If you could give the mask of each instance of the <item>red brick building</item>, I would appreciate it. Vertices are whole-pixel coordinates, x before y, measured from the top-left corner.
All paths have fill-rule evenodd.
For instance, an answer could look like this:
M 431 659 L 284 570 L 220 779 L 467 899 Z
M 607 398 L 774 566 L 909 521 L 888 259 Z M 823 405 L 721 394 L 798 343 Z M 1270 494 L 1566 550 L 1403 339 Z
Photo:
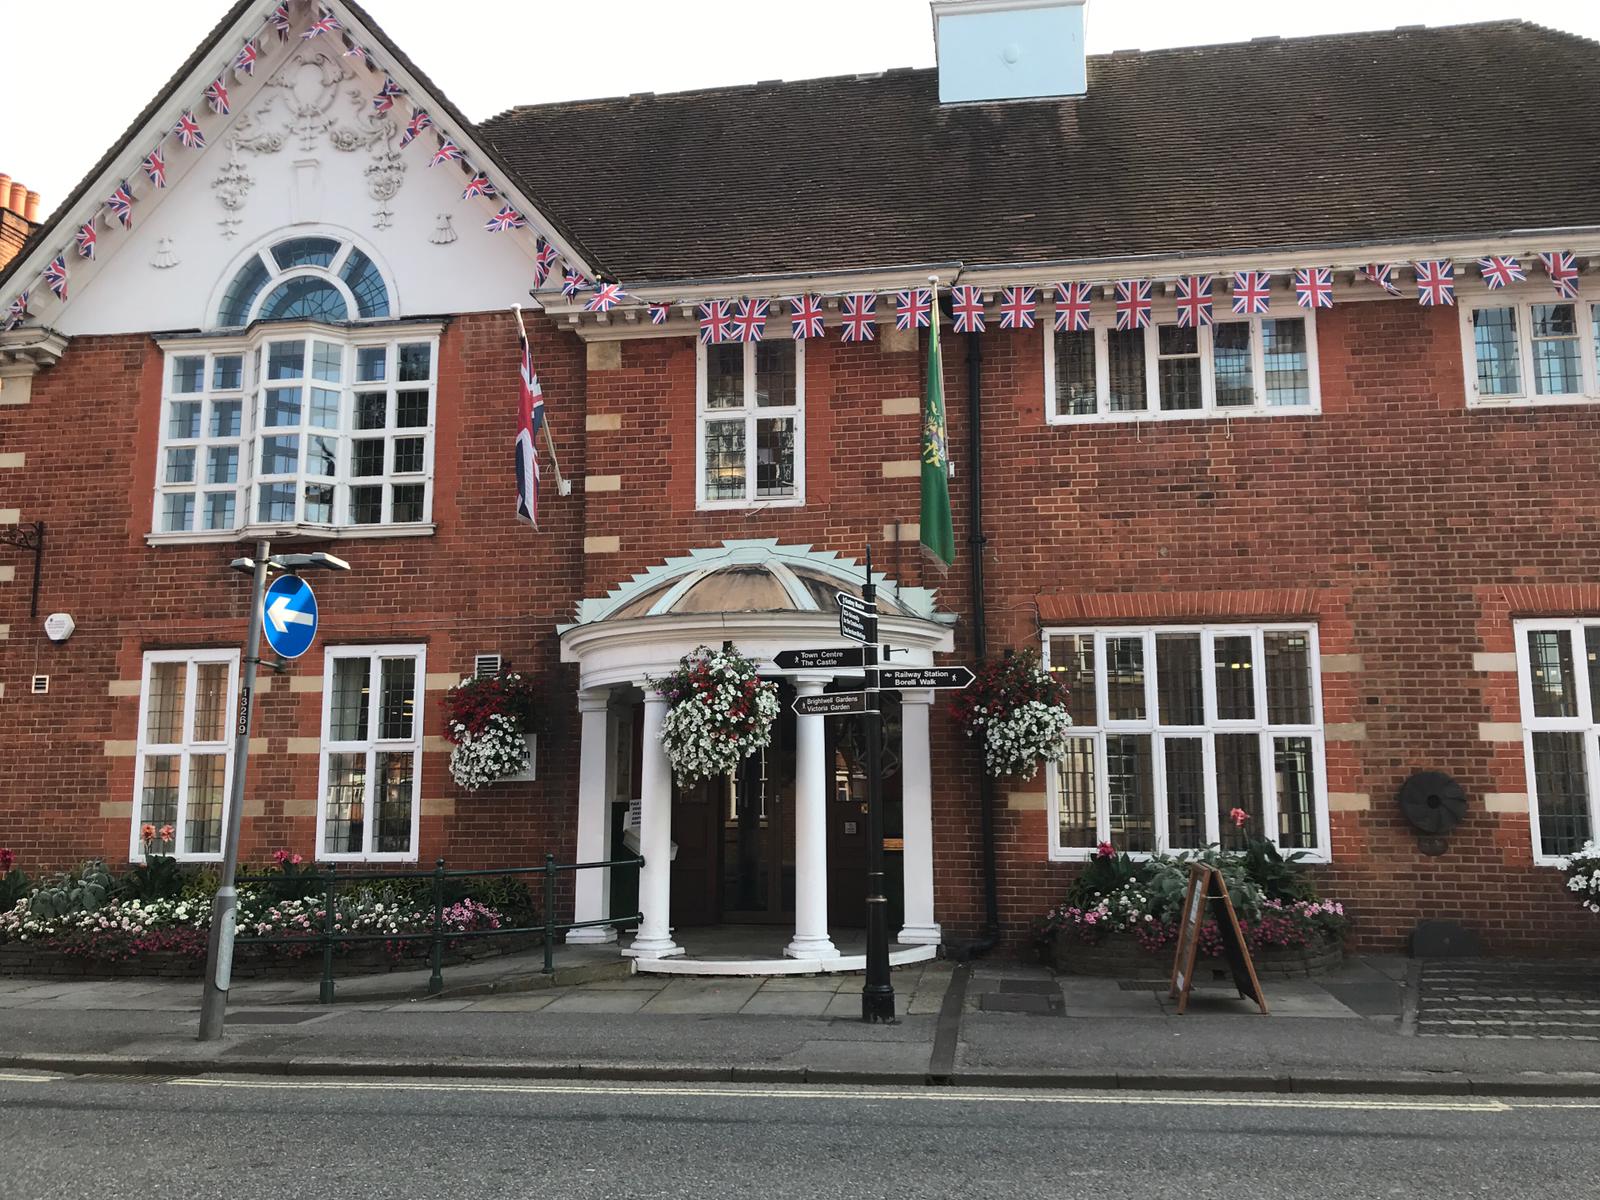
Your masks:
M 1506 953 L 1595 943 L 1551 863 L 1592 836 L 1600 813 L 1600 584 L 1596 584 L 1600 311 L 1588 265 L 1600 252 L 1600 63 L 1590 42 L 1516 22 L 1090 57 L 1082 87 L 1002 102 L 942 94 L 938 72 L 920 71 L 526 108 L 470 124 L 356 4 L 328 3 L 341 28 L 303 39 L 318 14 L 297 1 L 282 41 L 262 0 L 241 0 L 0 278 L 0 525 L 43 551 L 0 550 L 0 840 L 31 867 L 137 856 L 144 823 L 174 823 L 179 858 L 217 857 L 249 584 L 227 564 L 253 542 L 336 552 L 355 569 L 316 580 L 323 621 L 311 652 L 260 683 L 243 817 L 247 860 L 283 847 L 328 861 L 503 865 L 645 845 L 640 957 L 660 966 L 709 924 L 760 923 L 798 961 L 827 961 L 832 931 L 858 924 L 865 835 L 854 724 L 784 713 L 772 751 L 723 787 L 673 788 L 644 686 L 695 644 L 731 639 L 753 655 L 838 642 L 832 590 L 859 587 L 862 550 L 873 545 L 890 639 L 923 664 L 1035 646 L 1073 687 L 1070 755 L 1032 780 L 985 790 L 977 756 L 932 693 L 904 693 L 891 715 L 888 795 L 901 955 L 986 933 L 1017 943 L 1102 839 L 1141 854 L 1226 840 L 1231 809 L 1316 864 L 1325 892 L 1347 902 L 1363 946 L 1398 948 L 1420 919 L 1457 920 Z M 468 793 L 451 780 L 439 701 L 486 654 L 537 680 L 543 700 L 532 777 Z M 895 328 L 897 295 L 932 276 L 984 302 L 983 333 L 942 321 L 957 564 L 935 573 L 917 547 L 926 330 Z M 517 304 L 522 303 L 567 495 L 544 448 L 540 529 L 517 522 L 510 453 L 518 394 Z M 1423 769 L 1448 773 L 1466 794 L 1465 819 L 1441 837 L 1414 830 L 1395 797 Z M 770 302 L 760 342 L 701 339 L 703 303 Z M 581 919 L 632 907 L 626 883 L 593 878 L 572 899 Z M 841 308 L 877 296 L 874 340 L 844 341 Z M 792 338 L 792 296 L 821 300 L 823 335 Z M 824 673 L 777 672 L 788 699 L 826 686 Z M 1453 266 L 1453 294 L 1419 304 L 1440 264 Z M 594 311 L 595 279 L 622 281 L 622 304 Z M 108 202 L 130 183 L 132 229 Z M 480 171 L 499 194 L 462 196 Z M 491 233 L 502 206 L 526 225 Z M 65 299 L 45 275 L 59 255 Z

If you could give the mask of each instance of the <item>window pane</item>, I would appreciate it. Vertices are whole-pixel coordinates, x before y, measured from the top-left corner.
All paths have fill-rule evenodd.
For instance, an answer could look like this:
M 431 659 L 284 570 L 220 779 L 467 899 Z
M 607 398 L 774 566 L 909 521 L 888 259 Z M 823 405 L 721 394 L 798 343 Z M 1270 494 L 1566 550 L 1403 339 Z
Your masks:
M 705 450 L 705 496 L 707 500 L 745 499 L 745 424 L 743 420 L 729 421 L 709 421 L 704 424 Z
M 229 701 L 228 690 L 229 664 L 222 662 L 202 662 L 195 665 L 196 687 L 192 740 L 196 742 L 220 742 L 226 739 Z
M 1199 409 L 1202 405 L 1201 380 L 1199 356 L 1198 329 L 1164 325 L 1158 328 L 1158 383 L 1161 408 L 1166 411 Z
M 329 281 L 315 277 L 302 276 L 293 278 L 281 284 L 268 295 L 260 311 L 260 320 L 302 319 L 329 322 L 342 322 L 349 319 L 348 307 L 343 297 Z
M 269 347 L 267 379 L 272 380 L 299 379 L 303 377 L 303 363 L 306 344 L 302 341 L 272 342 Z
M 204 390 L 205 380 L 205 357 L 202 355 L 174 357 L 173 365 L 172 392 L 177 393 L 194 393 Z
M 744 405 L 744 346 L 740 344 L 717 344 L 706 347 L 707 374 L 706 405 L 708 409 L 736 408 Z
M 167 745 L 182 743 L 182 717 L 186 679 L 186 663 L 162 661 L 150 663 L 146 695 L 146 721 L 145 742 L 152 745 Z
M 1109 377 L 1109 412 L 1143 411 L 1147 408 L 1145 332 L 1141 330 L 1110 330 L 1107 334 Z
M 399 752 L 380 752 L 376 753 L 376 824 L 373 851 L 380 853 L 403 853 L 410 850 L 411 819 L 414 790 L 414 754 L 409 751 Z
M 242 385 L 242 355 L 216 355 L 213 365 L 212 389 L 219 391 L 238 390 Z
M 1109 829 L 1111 840 L 1120 851 L 1151 851 L 1155 850 L 1151 735 L 1106 735 L 1106 763 Z
M 357 349 L 357 380 L 363 382 L 383 381 L 386 377 L 387 347 L 362 347 Z
M 164 532 L 182 532 L 192 529 L 194 516 L 195 498 L 192 493 L 168 494 L 163 499 L 163 508 L 162 527 Z
M 394 457 L 393 472 L 398 473 L 418 473 L 424 469 L 424 439 L 419 437 L 409 437 L 394 439 Z
M 431 345 L 426 343 L 402 344 L 399 348 L 399 362 L 398 377 L 401 382 L 424 382 L 429 379 L 431 371 Z
M 259 485 L 258 520 L 265 522 L 293 522 L 295 518 L 295 503 L 296 489 L 294 483 L 274 483 Z
M 140 824 L 151 824 L 157 827 L 176 824 L 180 773 L 180 757 L 173 755 L 148 755 L 144 760 L 144 775 L 140 789 Z
M 1108 636 L 1105 641 L 1106 669 L 1106 685 L 1109 720 L 1139 720 L 1145 718 L 1145 671 L 1143 638 L 1138 636 L 1126 637 Z
M 1576 717 L 1579 712 L 1570 635 L 1567 630 L 1530 630 L 1527 634 L 1531 697 L 1535 717 Z
M 328 757 L 323 854 L 360 853 L 363 849 L 363 834 L 366 782 L 366 756 L 364 752 L 352 753 L 330 753 Z
M 225 760 L 221 754 L 192 755 L 190 759 L 186 818 L 182 849 L 191 854 L 220 853 L 224 796 Z
M 211 437 L 239 437 L 241 430 L 242 402 L 237 400 L 212 401 L 209 431 Z
M 338 382 L 342 380 L 343 358 L 343 346 L 336 344 L 314 340 L 312 358 L 312 378 L 325 382 Z
M 413 657 L 400 658 L 385 658 L 381 660 L 380 729 L 379 738 L 387 740 L 401 740 L 412 738 L 413 710 L 415 701 L 416 661 Z
M 1261 823 L 1261 785 L 1260 740 L 1257 734 L 1219 734 L 1215 738 L 1219 830 L 1224 848 L 1243 849 L 1251 837 L 1264 835 Z M 1234 809 L 1242 809 L 1247 817 L 1242 825 L 1237 825 L 1231 814 Z
M 1492 396 L 1517 394 L 1521 392 L 1520 363 L 1515 309 L 1510 306 L 1475 310 L 1472 314 L 1478 389 L 1481 395 Z
M 1279 725 L 1309 724 L 1313 721 L 1309 635 L 1299 631 L 1269 631 L 1263 634 L 1269 723 Z
M 251 306 L 270 277 L 266 266 L 259 256 L 252 256 L 231 281 L 219 308 L 219 324 L 223 326 L 241 326 L 247 322 Z
M 1173 848 L 1196 849 L 1205 844 L 1205 793 L 1204 744 L 1201 738 L 1169 738 L 1165 739 L 1164 754 L 1166 801 L 1169 845 Z
M 340 392 L 332 389 L 312 387 L 311 394 L 310 423 L 318 428 L 335 429 L 339 427 Z
M 1303 406 L 1311 403 L 1311 392 L 1305 321 L 1301 318 L 1263 318 L 1261 324 L 1265 374 L 1266 403 L 1273 406 Z
M 329 724 L 329 739 L 336 742 L 367 740 L 370 660 L 364 657 L 339 657 L 334 660 L 333 685 Z
M 359 430 L 381 430 L 387 427 L 387 417 L 388 397 L 386 392 L 360 393 L 356 398 L 355 428 Z
M 415 523 L 425 520 L 425 485 L 421 484 L 393 485 L 391 502 L 391 521 L 395 523 Z
M 380 476 L 384 473 L 385 451 L 386 442 L 383 438 L 375 439 L 358 439 L 351 442 L 351 474 L 356 477 Z
M 758 406 L 793 406 L 798 402 L 796 383 L 796 355 L 795 342 L 758 343 L 755 348 L 756 360 L 756 389 Z
M 1098 724 L 1094 638 L 1092 634 L 1074 634 L 1050 638 L 1051 669 L 1068 687 L 1067 707 L 1074 726 L 1093 727 Z
M 232 492 L 220 492 L 206 494 L 204 513 L 206 529 L 230 529 L 235 525 L 236 495 Z
M 1534 731 L 1531 736 L 1533 752 L 1537 810 L 1539 817 L 1541 853 L 1548 855 L 1564 855 L 1576 851 L 1590 836 L 1584 743 L 1584 735 L 1578 732 Z
M 1585 631 L 1585 647 L 1591 714 L 1600 713 L 1600 626 L 1586 626 Z
M 359 314 L 362 318 L 388 317 L 390 310 L 389 297 L 381 275 L 369 258 L 359 249 L 352 248 L 339 274 L 356 298 Z
M 307 461 L 307 472 L 313 476 L 332 477 L 337 474 L 337 439 L 329 437 L 313 436 L 308 438 Z
M 207 456 L 206 479 L 207 484 L 230 483 L 237 482 L 238 472 L 239 446 L 223 446 L 210 449 Z
M 1531 314 L 1533 356 L 1536 390 L 1541 395 L 1575 394 L 1581 390 L 1581 365 L 1575 305 L 1571 304 L 1533 305 Z
M 304 504 L 302 520 L 310 523 L 331 524 L 333 519 L 334 487 L 328 484 L 307 484 L 304 489 Z
M 402 391 L 397 393 L 395 425 L 399 428 L 420 428 L 426 426 L 428 418 L 428 403 L 429 393 L 425 391 Z
M 169 403 L 168 435 L 169 439 L 192 439 L 200 436 L 201 422 L 201 404 L 197 401 L 183 401 Z
M 1200 635 L 1196 634 L 1158 633 L 1156 637 L 1158 707 L 1160 723 L 1164 725 L 1204 725 L 1203 688 Z
M 1095 332 L 1090 331 L 1062 331 L 1054 333 L 1055 357 L 1055 401 L 1057 414 L 1064 416 L 1093 415 L 1096 411 Z
M 1218 720 L 1247 720 L 1255 717 L 1255 704 L 1252 638 L 1248 635 L 1217 636 L 1214 640 L 1214 668 L 1216 692 L 1217 716 Z
M 795 421 L 791 418 L 765 419 L 756 421 L 756 496 L 762 500 L 795 496 Z
M 264 424 L 269 427 L 294 426 L 300 423 L 301 392 L 299 388 L 275 388 L 267 390 L 264 420 Z
M 337 240 L 321 237 L 299 237 L 279 243 L 272 248 L 272 254 L 279 268 L 286 271 L 301 266 L 328 267 L 341 246 Z
M 1307 737 L 1280 737 L 1274 739 L 1275 792 L 1278 811 L 1278 845 L 1285 849 L 1316 849 L 1317 835 L 1314 799 L 1314 765 L 1311 739 Z
M 1226 322 L 1213 326 L 1213 355 L 1215 390 L 1215 402 L 1218 407 L 1251 406 L 1254 402 L 1253 372 L 1250 342 L 1251 328 L 1249 322 Z
M 165 479 L 166 483 L 193 483 L 195 479 L 195 447 L 173 448 L 167 451 Z
M 1066 753 L 1058 764 L 1059 798 L 1059 837 L 1062 848 L 1093 848 L 1098 841 L 1095 765 L 1095 745 L 1093 737 L 1068 737 L 1066 744 Z
M 382 518 L 382 488 L 377 486 L 359 486 L 350 488 L 350 519 L 353 524 L 373 524 L 380 523 Z
M 261 443 L 262 447 L 261 469 L 263 474 L 293 474 L 298 470 L 299 456 L 299 435 L 264 436 Z

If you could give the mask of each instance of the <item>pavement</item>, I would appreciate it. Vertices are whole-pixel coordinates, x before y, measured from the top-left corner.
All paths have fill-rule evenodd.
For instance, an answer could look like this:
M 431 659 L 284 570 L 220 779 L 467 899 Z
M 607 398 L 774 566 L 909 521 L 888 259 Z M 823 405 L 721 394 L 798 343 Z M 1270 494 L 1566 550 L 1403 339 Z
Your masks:
M 445 994 L 428 998 L 426 971 L 342 980 L 334 1006 L 317 1005 L 315 980 L 239 982 L 231 994 L 227 1036 L 221 1042 L 197 1042 L 198 983 L 153 981 L 0 980 L 0 1069 L 160 1075 L 197 1071 L 241 1074 L 643 1080 L 706 1080 L 1007 1087 L 1470 1095 L 1600 1096 L 1600 971 L 1595 964 L 1419 963 L 1400 958 L 1361 956 L 1318 980 L 1264 982 L 1270 1017 L 1215 979 L 1201 979 L 1184 1016 L 1162 988 L 1148 983 L 1054 976 L 1044 968 L 990 959 L 960 966 L 939 960 L 893 971 L 899 1021 L 887 1026 L 861 1023 L 859 974 L 740 979 L 635 975 L 605 947 L 561 958 L 555 978 L 540 974 L 538 956 L 511 956 L 447 970 Z

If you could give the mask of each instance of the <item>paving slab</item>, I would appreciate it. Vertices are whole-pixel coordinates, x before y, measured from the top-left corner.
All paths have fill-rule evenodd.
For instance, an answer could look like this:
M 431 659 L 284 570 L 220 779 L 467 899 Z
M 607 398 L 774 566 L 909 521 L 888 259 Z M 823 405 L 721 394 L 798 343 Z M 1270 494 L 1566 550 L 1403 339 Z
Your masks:
M 590 987 L 572 989 L 560 996 L 542 1011 L 549 1012 L 605 1014 L 635 1014 L 653 997 L 652 993 L 635 990 L 610 990 Z
M 815 990 L 771 990 L 762 987 L 738 1010 L 742 1014 L 751 1016 L 766 1015 L 822 1017 L 834 998 L 834 993 Z
M 762 982 L 758 980 L 723 980 L 707 981 L 687 979 L 675 979 L 659 992 L 649 998 L 640 1010 L 644 1014 L 669 1013 L 692 1014 L 736 1014 L 756 994 Z
M 552 990 L 490 997 L 471 1003 L 467 1011 L 480 1012 L 535 1012 L 544 1009 L 559 999 L 562 993 Z

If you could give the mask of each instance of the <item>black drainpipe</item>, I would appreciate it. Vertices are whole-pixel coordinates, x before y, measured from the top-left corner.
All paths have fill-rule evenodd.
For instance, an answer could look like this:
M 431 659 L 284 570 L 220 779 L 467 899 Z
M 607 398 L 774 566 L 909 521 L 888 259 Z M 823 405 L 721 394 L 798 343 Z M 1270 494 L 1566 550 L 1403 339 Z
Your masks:
M 971 503 L 971 527 L 969 549 L 975 660 L 982 662 L 987 656 L 984 557 L 987 540 L 983 530 L 982 394 L 981 389 L 982 339 L 976 333 L 967 335 L 968 451 Z M 984 955 L 998 944 L 1000 930 L 997 895 L 997 868 L 995 834 L 995 782 L 985 766 L 980 773 L 980 822 L 984 888 L 985 920 L 982 937 L 968 948 L 967 956 Z

